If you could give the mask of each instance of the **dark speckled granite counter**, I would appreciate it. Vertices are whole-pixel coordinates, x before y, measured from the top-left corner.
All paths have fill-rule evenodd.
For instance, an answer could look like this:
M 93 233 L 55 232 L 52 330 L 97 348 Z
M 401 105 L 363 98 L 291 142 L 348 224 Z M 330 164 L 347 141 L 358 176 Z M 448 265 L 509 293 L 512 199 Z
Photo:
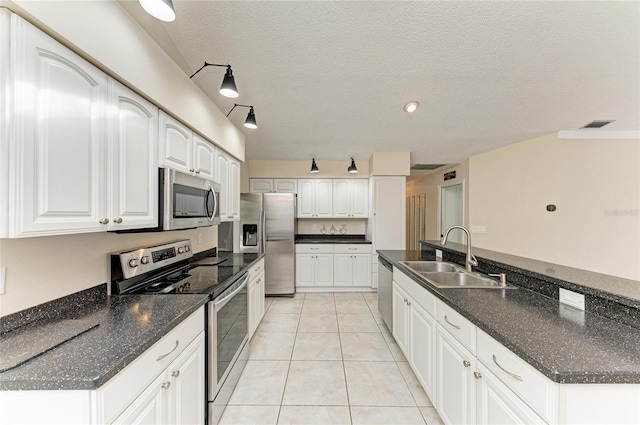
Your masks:
M 18 366 L 0 374 L 0 390 L 91 390 L 100 387 L 210 299 L 208 295 L 144 295 L 106 296 L 106 284 L 71 296 L 77 303 L 76 308 L 60 310 L 54 315 L 55 305 L 62 306 L 65 298 L 31 309 L 2 318 L 4 333 L 0 337 L 0 344 L 10 339 L 16 356 L 33 348 L 33 335 L 39 335 L 38 330 L 45 326 L 62 329 L 69 335 L 80 334 Z M 11 363 L 6 357 L 13 354 L 4 352 L 4 363 Z M 47 335 L 52 342 L 56 341 L 57 335 Z M 48 310 L 47 315 L 37 314 L 41 310 Z M 78 302 L 84 293 L 84 304 Z M 77 331 L 69 328 L 77 325 Z
M 295 243 L 298 244 L 371 244 L 371 241 L 366 239 L 364 235 L 344 235 L 340 234 L 330 235 L 305 235 L 301 234 L 295 236 Z
M 377 253 L 391 262 L 415 281 L 530 364 L 550 379 L 559 383 L 640 383 L 640 331 L 626 325 L 591 312 L 584 312 L 561 304 L 556 300 L 524 288 L 506 290 L 484 289 L 444 289 L 432 287 L 427 282 L 411 273 L 399 261 L 428 260 L 434 259 L 421 251 L 394 251 L 382 250 Z

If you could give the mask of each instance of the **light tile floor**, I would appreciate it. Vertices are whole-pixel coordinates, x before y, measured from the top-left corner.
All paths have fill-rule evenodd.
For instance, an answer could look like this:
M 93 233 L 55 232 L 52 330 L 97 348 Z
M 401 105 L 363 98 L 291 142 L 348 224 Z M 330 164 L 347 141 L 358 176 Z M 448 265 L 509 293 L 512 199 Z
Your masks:
M 221 425 L 298 424 L 302 425 L 383 424 L 387 425 L 442 424 L 441 420 L 385 325 L 377 309 L 377 293 L 297 293 L 294 298 L 266 298 L 266 315 L 250 342 L 250 359 L 232 395 L 230 402 L 221 419 Z

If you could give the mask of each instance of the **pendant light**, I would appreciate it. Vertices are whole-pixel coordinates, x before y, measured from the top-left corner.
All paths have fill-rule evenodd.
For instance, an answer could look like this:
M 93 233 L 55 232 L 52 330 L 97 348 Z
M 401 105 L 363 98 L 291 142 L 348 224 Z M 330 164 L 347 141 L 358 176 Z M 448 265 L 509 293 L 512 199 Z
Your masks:
M 173 0 L 139 0 L 140 4 L 147 13 L 159 20 L 166 22 L 172 22 L 175 20 L 176 16 L 172 1 Z
M 197 74 L 203 69 L 208 66 L 225 67 L 227 68 L 222 84 L 219 91 L 223 96 L 230 98 L 237 98 L 239 95 L 235 82 L 231 67 L 229 64 L 225 65 L 221 64 L 215 64 L 209 63 L 205 61 L 203 66 L 191 75 L 190 78 L 192 78 Z
M 315 161 L 315 157 L 314 159 L 313 157 L 310 172 L 311 173 L 318 173 L 319 171 L 319 170 Z
M 252 105 L 247 105 L 235 104 L 226 116 L 228 117 L 233 110 L 237 107 L 246 107 L 250 108 L 250 110 L 245 121 L 243 125 L 247 128 L 254 129 L 258 128 L 255 116 L 254 109 Z
M 351 163 L 349 167 L 348 168 L 348 172 L 353 174 L 354 173 L 358 173 L 358 171 L 354 160 L 352 156 L 351 159 Z

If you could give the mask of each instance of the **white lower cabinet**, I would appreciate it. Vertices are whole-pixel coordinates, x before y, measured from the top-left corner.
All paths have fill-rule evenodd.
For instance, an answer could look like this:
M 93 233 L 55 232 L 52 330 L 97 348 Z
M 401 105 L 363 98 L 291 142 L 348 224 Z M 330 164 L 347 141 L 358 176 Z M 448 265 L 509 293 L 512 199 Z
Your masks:
M 371 245 L 367 244 L 296 244 L 296 287 L 371 287 Z
M 265 281 L 264 260 L 261 260 L 251 267 L 248 288 L 248 312 L 249 334 L 250 339 L 259 325 L 265 313 Z
M 371 286 L 371 254 L 334 254 L 334 286 L 363 286 L 367 287 Z
M 333 286 L 333 276 L 334 254 L 327 254 L 319 253 L 317 254 L 296 254 L 296 286 L 304 287 L 307 286 Z

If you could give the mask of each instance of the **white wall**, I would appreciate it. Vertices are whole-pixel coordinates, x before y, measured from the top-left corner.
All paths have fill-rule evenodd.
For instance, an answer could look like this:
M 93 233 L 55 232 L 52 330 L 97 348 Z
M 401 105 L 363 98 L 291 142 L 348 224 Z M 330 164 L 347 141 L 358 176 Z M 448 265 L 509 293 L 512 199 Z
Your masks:
M 6 283 L 5 294 L 0 295 L 0 317 L 101 284 L 109 281 L 108 253 L 181 239 L 191 239 L 194 254 L 217 246 L 217 225 L 212 227 L 183 231 L 131 234 L 98 233 L 15 239 L 0 239 L 0 266 L 6 267 Z M 197 233 L 203 234 L 203 244 L 197 244 Z
M 640 164 L 640 140 L 560 140 L 555 133 L 525 141 L 469 158 L 469 226 L 487 226 L 487 234 L 473 234 L 473 245 L 483 248 L 640 281 Z M 547 204 L 556 204 L 556 212 L 547 212 Z

